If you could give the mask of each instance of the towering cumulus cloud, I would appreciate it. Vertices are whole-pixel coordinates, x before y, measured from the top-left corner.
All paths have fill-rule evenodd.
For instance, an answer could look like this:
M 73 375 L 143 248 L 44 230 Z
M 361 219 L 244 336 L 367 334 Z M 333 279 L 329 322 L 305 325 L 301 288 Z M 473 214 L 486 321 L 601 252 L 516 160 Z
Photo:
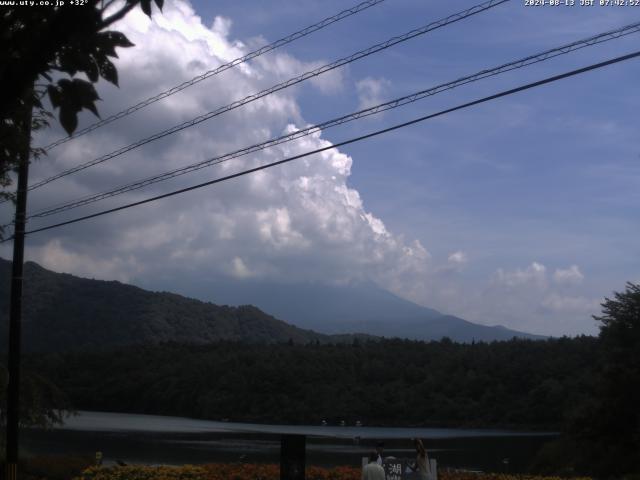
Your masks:
M 377 213 L 368 210 L 359 192 L 349 184 L 354 160 L 365 169 L 367 157 L 352 158 L 343 151 L 334 148 L 287 164 L 146 205 L 30 236 L 26 256 L 52 269 L 95 278 L 122 280 L 204 297 L 203 281 L 315 282 L 342 285 L 360 281 L 373 282 L 408 299 L 480 323 L 504 325 L 538 333 L 558 334 L 580 332 L 590 327 L 589 315 L 598 311 L 598 302 L 584 288 L 589 272 L 570 261 L 545 265 L 530 258 L 513 260 L 496 270 L 502 259 L 479 265 L 488 252 L 470 242 L 433 247 L 434 259 L 418 241 L 391 231 Z M 335 71 L 263 98 L 30 192 L 31 212 L 217 156 L 303 128 L 317 111 L 308 110 L 330 96 L 353 91 L 353 102 L 335 115 L 387 98 L 390 82 L 380 77 L 355 78 L 354 72 Z M 188 3 L 178 0 L 167 3 L 163 12 L 149 19 L 136 8 L 117 26 L 136 46 L 118 50 L 119 88 L 101 82 L 99 108 L 103 118 L 241 56 L 267 42 L 260 38 L 234 40 L 232 21 L 221 17 L 205 23 Z M 301 60 L 282 49 L 223 72 L 107 126 L 59 146 L 33 165 L 30 179 L 35 182 L 260 91 L 332 60 L 322 59 Z M 284 158 L 331 145 L 324 132 L 223 163 L 53 217 L 32 220 L 31 229 L 199 183 Z M 35 142 L 43 146 L 65 134 L 53 127 L 41 132 Z M 90 114 L 82 115 L 81 126 L 96 120 Z M 6 258 L 11 257 L 8 244 L 0 252 Z M 9 204 L 0 207 L 9 218 Z M 346 138 L 348 134 L 338 133 L 335 138 Z
M 30 257 L 52 268 L 100 278 L 137 279 L 185 274 L 294 281 L 302 279 L 338 283 L 364 279 L 395 288 L 422 278 L 427 271 L 428 253 L 418 241 L 408 242 L 388 231 L 382 220 L 366 210 L 359 193 L 348 185 L 353 159 L 336 148 L 295 162 L 201 190 L 32 237 Z M 32 205 L 36 209 L 215 156 L 307 126 L 297 100 L 305 88 L 318 98 L 339 90 L 344 77 L 338 72 L 304 86 L 288 89 L 255 102 L 33 192 Z M 188 3 L 168 2 L 164 12 L 149 19 L 136 9 L 118 26 L 136 46 L 119 52 L 120 89 L 101 84 L 101 110 L 104 116 L 240 56 L 256 47 L 230 39 L 231 20 L 216 18 L 208 28 Z M 254 93 L 319 64 L 306 64 L 285 53 L 275 53 L 227 71 L 111 125 L 58 147 L 33 170 L 34 181 L 91 159 L 156 132 Z M 116 205 L 329 145 L 320 133 L 300 140 L 178 178 L 98 205 Z M 60 132 L 46 132 L 40 140 L 43 144 Z M 74 215 L 93 210 L 75 210 Z

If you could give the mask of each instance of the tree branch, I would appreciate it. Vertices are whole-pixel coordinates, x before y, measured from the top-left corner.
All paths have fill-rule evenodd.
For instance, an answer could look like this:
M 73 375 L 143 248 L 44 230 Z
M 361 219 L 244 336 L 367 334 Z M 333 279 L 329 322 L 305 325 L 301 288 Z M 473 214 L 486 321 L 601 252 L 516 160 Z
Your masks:
M 117 1 L 118 0 L 108 0 L 105 5 L 104 0 L 103 1 L 103 5 L 102 3 L 101 8 L 102 12 L 106 11 L 109 7 Z
M 117 12 L 105 19 L 101 23 L 100 30 L 105 28 L 117 21 L 125 17 L 127 13 L 129 13 L 139 2 L 139 0 L 134 0 L 121 9 Z

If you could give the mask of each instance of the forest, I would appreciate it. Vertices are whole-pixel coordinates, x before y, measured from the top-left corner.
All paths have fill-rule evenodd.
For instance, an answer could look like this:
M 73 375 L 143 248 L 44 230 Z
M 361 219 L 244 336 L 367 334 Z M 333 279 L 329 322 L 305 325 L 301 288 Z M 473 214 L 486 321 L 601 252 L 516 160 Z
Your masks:
M 447 339 L 428 342 L 394 339 L 354 339 L 349 343 L 323 344 L 317 339 L 299 343 L 293 340 L 268 344 L 221 341 L 205 344 L 170 343 L 121 347 L 109 350 L 32 353 L 24 358 L 25 391 L 32 394 L 24 397 L 35 412 L 44 412 L 45 420 L 56 421 L 51 409 L 57 406 L 74 409 L 183 416 L 216 420 L 268 423 L 316 424 L 320 422 L 391 426 L 500 427 L 560 431 L 563 435 L 540 454 L 540 463 L 567 474 L 586 473 L 603 477 L 640 472 L 640 285 L 628 283 L 625 291 L 604 300 L 601 315 L 594 317 L 600 328 L 599 336 L 535 340 L 513 339 L 509 341 L 460 344 Z M 35 385 L 44 383 L 57 398 L 49 399 Z
M 592 375 L 592 359 L 595 354 L 596 340 L 590 336 L 542 341 L 514 340 L 507 342 L 459 344 L 446 340 L 426 343 L 406 340 L 354 341 L 350 344 L 322 345 L 317 343 L 265 345 L 225 342 L 203 345 L 166 344 L 157 346 L 126 347 L 110 352 L 49 354 L 28 357 L 32 367 L 66 392 L 73 407 L 79 409 L 186 416 L 214 420 L 227 419 L 246 422 L 318 424 L 323 420 L 336 425 L 343 420 L 348 424 L 393 425 L 512 427 L 558 430 L 586 388 Z

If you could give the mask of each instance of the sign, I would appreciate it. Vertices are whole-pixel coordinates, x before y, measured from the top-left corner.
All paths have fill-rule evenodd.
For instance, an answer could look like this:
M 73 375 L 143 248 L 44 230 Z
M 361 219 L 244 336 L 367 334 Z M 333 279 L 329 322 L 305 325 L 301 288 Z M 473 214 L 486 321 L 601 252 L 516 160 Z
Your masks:
M 402 458 L 388 457 L 384 459 L 383 467 L 385 472 L 385 480 L 424 480 L 420 473 L 408 467 L 414 464 L 414 460 L 410 458 Z M 437 463 L 435 459 L 431 458 L 429 460 L 429 471 L 427 475 L 427 480 L 438 480 L 437 471 Z M 369 457 L 362 457 L 362 468 L 369 463 Z
M 305 480 L 305 468 L 306 440 L 306 436 L 302 435 L 289 435 L 281 435 L 280 466 L 280 480 Z
M 403 462 L 399 460 L 385 460 L 383 465 L 385 472 L 385 476 L 386 480 L 402 480 L 403 470 Z

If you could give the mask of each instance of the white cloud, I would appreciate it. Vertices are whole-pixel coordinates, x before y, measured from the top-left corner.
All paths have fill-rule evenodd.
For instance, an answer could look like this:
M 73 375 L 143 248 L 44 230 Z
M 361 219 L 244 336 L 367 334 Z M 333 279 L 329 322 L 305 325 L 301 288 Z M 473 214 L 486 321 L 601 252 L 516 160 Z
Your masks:
M 444 286 L 443 283 L 447 277 L 461 273 L 464 269 L 468 261 L 467 254 L 462 251 L 456 251 L 448 255 L 446 263 L 437 267 L 434 272 L 436 277 L 438 277 L 436 282 L 439 286 L 440 292 L 438 293 L 442 296 L 451 298 L 451 296 L 456 289 L 454 285 Z
M 536 261 L 523 268 L 501 269 L 469 286 L 464 280 L 469 255 L 451 244 L 449 254 L 435 260 L 418 239 L 405 239 L 367 207 L 360 193 L 349 184 L 353 161 L 364 162 L 366 158 L 354 159 L 336 148 L 292 163 L 162 201 L 30 237 L 28 256 L 52 269 L 97 278 L 123 280 L 153 278 L 195 278 L 226 277 L 293 281 L 300 280 L 344 284 L 362 279 L 374 281 L 407 298 L 480 323 L 499 324 L 528 331 L 557 334 L 589 330 L 591 307 L 599 302 L 571 290 L 585 277 L 577 265 L 553 270 Z M 282 91 L 113 160 L 30 193 L 30 205 L 34 210 L 218 155 L 307 126 L 298 100 L 304 89 L 300 86 Z M 137 8 L 119 26 L 137 46 L 119 51 L 120 89 L 101 82 L 99 108 L 103 118 L 157 92 L 162 91 L 248 52 L 247 42 L 232 39 L 232 21 L 218 16 L 208 28 L 188 3 L 175 0 L 150 20 Z M 33 182 L 193 117 L 225 105 L 325 63 L 321 61 L 302 61 L 280 50 L 227 71 L 107 127 L 61 146 L 32 168 Z M 113 199 L 99 206 L 115 206 L 332 144 L 318 134 Z M 361 109 L 386 100 L 392 84 L 385 78 L 366 77 L 355 84 Z M 314 93 L 331 94 L 344 90 L 345 71 L 340 69 L 315 78 L 311 83 Z M 44 132 L 37 143 L 46 144 L 63 133 Z M 95 211 L 97 207 L 74 211 L 67 218 Z M 33 228 L 50 222 L 34 221 Z
M 449 263 L 453 265 L 462 265 L 467 263 L 467 256 L 464 252 L 460 251 L 457 251 L 449 255 L 448 260 Z
M 564 296 L 554 293 L 544 298 L 542 302 L 543 306 L 553 311 L 565 313 L 574 313 L 583 314 L 587 316 L 598 313 L 601 307 L 600 306 L 601 301 L 596 299 L 590 299 L 580 296 Z
M 111 255 L 95 258 L 91 251 L 72 251 L 66 250 L 59 239 L 53 239 L 38 249 L 37 260 L 54 271 L 71 272 L 84 277 L 105 280 L 117 280 L 127 282 L 142 269 L 134 256 Z
M 257 211 L 255 215 L 259 231 L 259 238 L 266 244 L 277 249 L 286 248 L 301 248 L 308 247 L 310 244 L 301 233 L 294 230 L 291 224 L 291 219 L 287 208 L 272 208 Z
M 553 276 L 554 281 L 559 284 L 566 284 L 571 285 L 580 284 L 584 280 L 584 276 L 577 265 L 573 265 L 566 269 L 556 269 Z
M 534 262 L 525 269 L 518 269 L 511 272 L 498 269 L 495 275 L 495 283 L 509 287 L 528 286 L 536 286 L 543 289 L 547 284 L 546 271 L 546 267 L 538 262 Z
M 364 109 L 383 103 L 387 97 L 391 85 L 390 81 L 384 78 L 377 78 L 367 77 L 355 83 L 358 95 L 359 103 L 359 109 Z
M 288 54 L 281 52 L 275 55 L 260 56 L 255 61 L 260 68 L 255 74 L 264 78 L 268 75 L 272 83 L 279 83 L 317 69 L 329 63 L 325 61 L 303 62 Z M 310 84 L 319 90 L 323 94 L 328 95 L 340 92 L 344 87 L 344 80 L 346 65 L 326 72 L 321 75 L 315 76 L 309 79 Z
M 245 264 L 243 260 L 239 257 L 235 257 L 232 261 L 232 268 L 231 273 L 233 277 L 242 279 L 247 278 L 254 276 L 254 273 L 250 271 L 248 267 Z
M 172 272 L 191 272 L 195 276 L 226 276 L 294 281 L 298 280 L 336 282 L 371 280 L 397 290 L 424 280 L 428 272 L 429 255 L 419 241 L 408 241 L 388 230 L 382 219 L 366 209 L 359 192 L 348 185 L 353 159 L 335 148 L 313 156 L 211 187 L 37 236 L 28 250 L 31 258 L 55 270 L 108 278 L 171 278 Z M 299 87 L 282 91 L 113 160 L 35 191 L 30 200 L 35 209 L 195 162 L 306 126 L 298 105 Z M 182 82 L 196 74 L 195 69 L 210 69 L 247 52 L 244 43 L 230 39 L 231 21 L 218 17 L 208 29 L 187 2 L 169 2 L 162 13 L 150 20 L 137 8 L 118 26 L 137 46 L 119 51 L 120 90 L 101 83 L 101 113 L 105 116 L 152 94 Z M 208 112 L 322 63 L 303 62 L 284 52 L 268 54 L 246 66 L 229 70 L 98 131 L 56 149 L 33 169 L 33 181 L 97 156 L 203 112 Z M 318 133 L 292 142 L 113 199 L 99 206 L 120 204 L 301 153 L 332 145 Z M 342 88 L 342 72 L 319 77 L 314 86 L 327 94 Z M 59 134 L 47 131 L 38 143 L 43 143 Z
M 577 284 L 573 281 L 579 277 L 580 268 L 576 264 L 565 269 L 556 268 L 553 275 L 549 275 L 549 268 L 542 263 L 533 262 L 524 268 L 506 269 L 500 268 L 489 278 L 484 287 L 475 287 L 468 293 L 458 284 L 442 299 L 455 307 L 452 312 L 469 320 L 487 324 L 501 324 L 519 330 L 548 335 L 556 335 L 597 332 L 591 316 L 599 311 L 600 298 L 592 298 L 572 291 Z M 558 276 L 563 280 L 558 282 L 556 278 L 558 272 L 563 272 Z M 567 284 L 566 277 L 572 280 Z

